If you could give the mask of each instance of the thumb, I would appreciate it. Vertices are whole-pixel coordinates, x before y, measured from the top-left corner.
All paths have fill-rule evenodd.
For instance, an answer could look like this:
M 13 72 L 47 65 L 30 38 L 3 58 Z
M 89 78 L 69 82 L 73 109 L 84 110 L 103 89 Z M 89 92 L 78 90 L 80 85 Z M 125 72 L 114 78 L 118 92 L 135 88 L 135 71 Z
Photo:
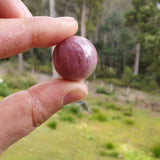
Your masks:
M 1 130 L 0 137 L 0 154 L 12 144 L 21 138 L 33 131 L 36 127 L 40 125 L 46 120 L 53 114 L 59 110 L 63 105 L 79 100 L 83 98 L 87 95 L 88 91 L 86 86 L 81 82 L 72 82 L 60 79 L 55 80 L 50 80 L 46 82 L 41 83 L 30 88 L 29 90 L 25 91 L 18 92 L 6 98 L 0 102 L 0 126 Z

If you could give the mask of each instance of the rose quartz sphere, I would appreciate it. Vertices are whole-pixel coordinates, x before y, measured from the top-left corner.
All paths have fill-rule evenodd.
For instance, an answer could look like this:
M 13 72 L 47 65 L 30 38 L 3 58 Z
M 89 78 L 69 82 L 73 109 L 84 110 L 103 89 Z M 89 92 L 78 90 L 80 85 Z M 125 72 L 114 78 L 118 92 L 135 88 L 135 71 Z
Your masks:
M 65 79 L 69 80 L 78 81 L 84 79 L 85 79 L 91 75 L 94 71 L 96 68 L 98 58 L 97 57 L 97 52 L 94 46 L 90 41 L 85 38 L 78 36 L 73 36 L 64 40 L 58 44 L 56 46 L 53 53 L 52 59 L 55 66 L 56 71 Z

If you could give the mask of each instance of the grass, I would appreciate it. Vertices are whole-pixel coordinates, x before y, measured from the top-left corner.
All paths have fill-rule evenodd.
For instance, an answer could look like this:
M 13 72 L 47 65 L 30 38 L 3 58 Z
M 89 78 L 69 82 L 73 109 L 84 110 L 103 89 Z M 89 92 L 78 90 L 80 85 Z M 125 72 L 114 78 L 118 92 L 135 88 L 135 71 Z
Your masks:
M 106 90 L 105 88 L 97 87 L 96 89 L 96 93 L 109 95 L 109 94 Z
M 107 103 L 105 107 L 105 108 L 114 110 L 118 110 L 119 111 L 123 109 L 122 107 L 114 103 Z
M 53 121 L 52 121 L 48 123 L 48 127 L 50 127 L 50 128 L 55 130 L 57 126 L 57 122 Z
M 125 119 L 124 123 L 125 121 L 125 124 L 130 125 L 134 125 L 135 123 L 135 121 L 131 119 Z
M 160 116 L 154 116 L 154 112 L 135 107 L 130 104 L 123 106 L 118 105 L 116 102 L 110 101 L 110 97 L 108 95 L 100 94 L 98 98 L 90 94 L 86 99 L 92 110 L 91 113 L 82 113 L 79 107 L 73 104 L 62 107 L 64 108 L 49 119 L 46 123 L 39 127 L 32 133 L 10 147 L 0 158 L 4 160 L 15 160 L 19 159 L 24 160 L 50 160 L 54 159 L 59 160 L 87 160 L 95 160 L 99 159 L 108 160 L 158 160 L 160 153 L 160 144 L 155 143 L 155 139 L 160 139 Z
M 160 158 L 160 142 L 156 142 L 155 145 L 154 143 L 151 149 L 152 154 L 157 158 Z
M 115 144 L 111 142 L 107 142 L 104 146 L 104 148 L 109 149 L 107 150 L 111 150 L 115 148 Z

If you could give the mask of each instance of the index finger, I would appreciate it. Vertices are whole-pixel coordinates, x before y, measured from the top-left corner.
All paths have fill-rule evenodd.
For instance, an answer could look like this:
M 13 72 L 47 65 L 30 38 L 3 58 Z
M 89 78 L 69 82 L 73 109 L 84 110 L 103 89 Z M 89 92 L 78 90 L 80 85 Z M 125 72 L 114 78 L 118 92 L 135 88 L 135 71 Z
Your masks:
M 4 58 L 12 56 L 22 52 L 24 52 L 34 47 L 36 48 L 41 47 L 48 47 L 54 45 L 59 42 L 66 38 L 75 34 L 78 28 L 78 26 L 77 22 L 74 18 L 70 17 L 53 18 L 49 17 L 32 17 L 34 18 L 16 19 L 0 19 L 0 58 Z

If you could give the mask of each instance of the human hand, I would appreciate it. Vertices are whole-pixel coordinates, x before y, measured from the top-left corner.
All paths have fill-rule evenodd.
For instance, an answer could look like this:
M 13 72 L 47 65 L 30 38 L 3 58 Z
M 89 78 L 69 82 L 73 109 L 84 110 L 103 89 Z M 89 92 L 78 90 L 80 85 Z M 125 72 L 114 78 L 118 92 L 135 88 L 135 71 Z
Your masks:
M 40 125 L 46 120 L 53 114 L 59 110 L 63 105 L 79 100 L 83 98 L 87 95 L 88 91 L 86 86 L 81 82 L 72 82 L 61 79 L 54 80 L 50 80 L 36 85 L 32 87 L 25 91 L 21 91 L 14 94 L 4 99 L 0 103 L 0 153 L 7 149 L 10 145 L 32 132 L 36 127 Z M 78 26 L 76 21 L 72 18 L 62 18 L 40 17 L 32 17 L 31 13 L 27 9 L 20 0 L 0 0 L 0 58 L 4 58 L 12 56 L 30 49 L 34 47 L 48 47 L 53 45 L 74 34 L 77 30 Z

